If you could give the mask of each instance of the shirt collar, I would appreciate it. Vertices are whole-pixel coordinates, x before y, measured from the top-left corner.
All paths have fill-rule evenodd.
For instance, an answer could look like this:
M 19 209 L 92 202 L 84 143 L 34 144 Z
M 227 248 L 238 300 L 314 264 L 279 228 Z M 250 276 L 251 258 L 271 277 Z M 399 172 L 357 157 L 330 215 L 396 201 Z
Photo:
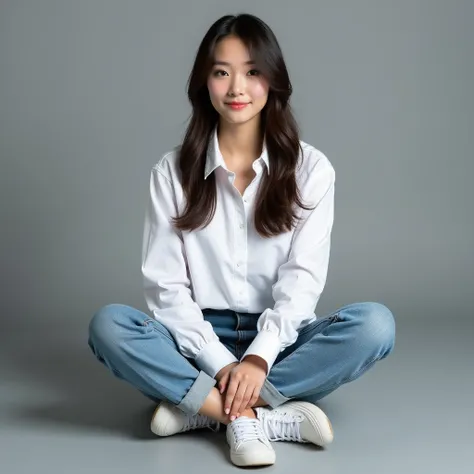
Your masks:
M 215 127 L 212 134 L 207 150 L 205 170 L 204 175 L 205 180 L 216 168 L 220 166 L 227 170 L 227 165 L 226 167 L 225 161 L 220 151 L 218 142 L 217 127 Z M 265 139 L 264 140 L 263 147 L 261 155 L 258 159 L 262 159 L 265 164 L 267 169 L 267 173 L 269 173 L 269 169 L 270 167 L 268 154 Z

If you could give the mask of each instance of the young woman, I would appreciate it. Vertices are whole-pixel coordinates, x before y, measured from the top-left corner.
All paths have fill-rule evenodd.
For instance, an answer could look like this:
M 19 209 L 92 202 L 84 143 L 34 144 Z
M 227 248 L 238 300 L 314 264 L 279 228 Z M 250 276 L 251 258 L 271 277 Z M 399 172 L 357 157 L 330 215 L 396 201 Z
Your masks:
M 161 157 L 151 170 L 149 199 L 145 217 L 142 258 L 145 298 L 152 316 L 123 304 L 110 304 L 97 311 L 90 324 L 89 344 L 96 357 L 120 378 L 128 382 L 158 404 L 151 422 L 151 430 L 161 437 L 199 428 L 218 429 L 225 424 L 232 462 L 239 466 L 272 465 L 276 459 L 270 441 L 293 441 L 326 445 L 334 439 L 331 423 L 316 402 L 347 382 L 354 380 L 391 352 L 396 338 L 393 313 L 380 302 L 351 303 L 324 317 L 316 317 L 315 310 L 326 282 L 334 214 L 335 171 L 325 154 L 301 140 L 289 103 L 292 88 L 280 47 L 270 27 L 253 15 L 224 16 L 214 23 L 202 39 L 189 80 L 188 93 L 193 113 L 182 144 Z

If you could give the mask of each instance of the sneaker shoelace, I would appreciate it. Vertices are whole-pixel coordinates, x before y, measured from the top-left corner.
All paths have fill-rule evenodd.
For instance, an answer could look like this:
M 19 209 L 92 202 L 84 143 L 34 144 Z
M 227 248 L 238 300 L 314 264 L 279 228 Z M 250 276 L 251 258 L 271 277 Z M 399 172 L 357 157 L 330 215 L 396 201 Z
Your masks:
M 274 441 L 294 441 L 302 443 L 305 442 L 300 433 L 300 424 L 305 418 L 301 415 L 297 415 L 284 412 L 275 413 L 270 411 L 261 413 L 261 424 L 269 440 Z
M 220 427 L 220 423 L 205 415 L 199 414 L 194 415 L 188 415 L 185 420 L 184 425 L 183 431 L 190 430 L 207 427 L 214 431 L 218 431 Z
M 230 424 L 229 426 L 233 431 L 236 443 L 236 449 L 244 442 L 252 440 L 260 440 L 265 442 L 266 436 L 261 424 L 259 420 L 257 419 L 245 417 L 239 417 Z

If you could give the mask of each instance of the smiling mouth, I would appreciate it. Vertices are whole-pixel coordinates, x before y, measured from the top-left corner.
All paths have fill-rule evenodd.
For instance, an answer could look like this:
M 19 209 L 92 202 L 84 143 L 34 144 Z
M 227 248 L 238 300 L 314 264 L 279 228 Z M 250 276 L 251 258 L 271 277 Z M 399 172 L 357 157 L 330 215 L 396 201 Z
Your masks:
M 250 103 L 237 103 L 233 102 L 235 103 L 226 103 L 227 106 L 235 110 L 243 109 L 245 107 Z

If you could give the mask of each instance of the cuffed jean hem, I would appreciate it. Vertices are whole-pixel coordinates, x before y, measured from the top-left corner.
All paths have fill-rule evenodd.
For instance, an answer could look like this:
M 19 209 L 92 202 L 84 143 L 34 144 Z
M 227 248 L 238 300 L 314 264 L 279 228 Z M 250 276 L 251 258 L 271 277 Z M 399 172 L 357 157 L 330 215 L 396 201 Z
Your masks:
M 182 411 L 190 415 L 196 415 L 201 408 L 210 392 L 216 383 L 216 380 L 201 370 L 198 376 L 188 392 L 176 407 Z
M 264 384 L 260 392 L 260 397 L 267 402 L 270 407 L 275 408 L 290 400 L 291 399 L 284 396 L 265 378 Z

